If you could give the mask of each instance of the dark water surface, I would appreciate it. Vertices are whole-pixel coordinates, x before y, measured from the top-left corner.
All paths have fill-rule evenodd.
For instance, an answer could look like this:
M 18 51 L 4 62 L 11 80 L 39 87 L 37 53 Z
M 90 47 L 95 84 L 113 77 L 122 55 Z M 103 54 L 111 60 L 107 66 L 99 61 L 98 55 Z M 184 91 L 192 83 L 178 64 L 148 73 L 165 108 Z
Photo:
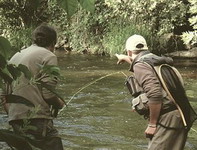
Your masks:
M 60 91 L 66 102 L 70 102 L 68 107 L 64 108 L 57 119 L 55 119 L 55 125 L 58 129 L 63 140 L 65 150 L 145 150 L 147 146 L 148 140 L 144 137 L 144 132 L 146 128 L 147 122 L 144 118 L 131 111 L 130 101 L 131 97 L 127 89 L 124 84 L 125 80 L 125 77 L 122 72 L 127 75 L 131 74 L 128 70 L 129 66 L 128 64 L 116 65 L 117 58 L 115 58 L 87 55 L 67 55 L 63 57 L 59 57 L 59 63 L 61 70 L 61 72 L 64 78 L 60 85 Z M 176 64 L 184 77 L 187 93 L 190 98 L 192 105 L 194 105 L 196 112 L 197 110 L 197 71 L 195 66 L 191 67 L 182 67 L 178 60 Z M 197 132 L 191 130 L 189 133 L 189 138 L 185 150 L 197 150 Z M 88 86 L 86 86 L 87 84 L 95 81 L 95 80 L 110 74 L 113 74 Z M 197 131 L 197 120 L 192 128 Z M 5 117 L 1 118 L 0 123 L 4 125 Z M 85 88 L 82 91 L 78 92 L 81 88 Z

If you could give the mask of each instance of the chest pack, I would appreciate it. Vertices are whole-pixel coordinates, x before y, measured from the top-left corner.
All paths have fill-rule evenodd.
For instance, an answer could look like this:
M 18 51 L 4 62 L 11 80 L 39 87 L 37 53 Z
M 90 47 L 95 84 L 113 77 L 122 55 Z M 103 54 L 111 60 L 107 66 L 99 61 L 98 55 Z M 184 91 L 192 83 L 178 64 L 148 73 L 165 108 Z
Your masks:
M 139 115 L 143 115 L 145 117 L 143 118 L 148 118 L 149 114 L 148 101 L 148 99 L 145 93 L 143 93 L 143 89 L 142 89 L 133 75 L 132 75 L 128 77 L 127 78 L 125 84 L 126 86 L 133 98 L 132 101 L 132 109 L 136 111 Z

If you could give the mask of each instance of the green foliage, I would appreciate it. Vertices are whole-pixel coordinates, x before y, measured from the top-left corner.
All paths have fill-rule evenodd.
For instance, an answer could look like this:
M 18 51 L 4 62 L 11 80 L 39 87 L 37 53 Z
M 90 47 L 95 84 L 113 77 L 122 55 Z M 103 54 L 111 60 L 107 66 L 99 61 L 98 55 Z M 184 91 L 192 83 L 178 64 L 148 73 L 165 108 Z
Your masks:
M 114 25 L 112 22 L 110 29 L 111 32 L 106 33 L 106 34 L 102 40 L 104 47 L 105 45 L 106 51 L 107 51 L 111 54 L 120 53 L 124 53 L 125 51 L 125 43 L 126 39 L 130 37 L 131 35 L 135 34 L 139 34 L 143 36 L 147 39 L 148 45 L 152 46 L 154 44 L 152 40 L 151 39 L 151 34 L 147 28 L 145 27 L 147 26 L 140 26 L 136 24 L 126 25 L 119 23 L 121 24 Z M 151 47 L 150 48 L 151 50 Z
M 80 4 L 82 7 L 83 8 L 91 12 L 93 12 L 95 8 L 94 7 L 95 0 L 56 0 L 60 7 L 61 6 L 67 13 L 69 19 L 73 14 L 75 14 L 78 8 L 78 4 Z
M 21 76 L 21 72 L 19 68 L 18 69 L 15 65 L 11 64 L 8 64 L 7 67 L 7 69 L 11 75 L 14 80 L 15 80 L 19 77 Z
M 0 17 L 1 21 L 0 26 L 4 28 L 3 32 L 17 50 L 24 46 L 28 46 L 30 42 L 31 29 L 42 22 L 48 22 L 55 26 L 58 29 L 60 40 L 67 38 L 69 43 L 75 51 L 87 51 L 91 53 L 101 53 L 105 52 L 110 54 L 116 51 L 120 51 L 111 47 L 109 41 L 115 45 L 124 45 L 125 41 L 128 36 L 126 29 L 129 29 L 129 26 L 138 34 L 148 35 L 149 46 L 153 51 L 158 52 L 165 48 L 165 44 L 161 38 L 164 34 L 168 34 L 174 32 L 177 27 L 188 25 L 188 15 L 190 19 L 191 25 L 195 26 L 196 19 L 195 15 L 190 17 L 191 14 L 195 14 L 196 9 L 195 0 L 190 0 L 191 5 L 186 1 L 174 0 L 176 1 L 166 0 L 155 0 L 143 1 L 137 0 L 133 1 L 127 0 L 116 0 L 118 1 L 110 0 L 53 0 L 49 1 L 45 0 L 27 1 L 24 0 L 18 1 L 6 0 L 1 0 L 0 5 L 4 7 L 0 11 L 2 15 Z M 20 13 L 23 5 L 25 13 Z M 36 15 L 31 15 L 32 11 Z M 123 46 L 118 48 L 123 49 Z
M 20 64 L 19 64 L 17 68 L 18 68 L 18 71 L 21 71 L 24 75 L 26 78 L 30 80 L 32 77 L 32 75 L 28 68 L 24 65 Z
M 0 1 L 0 20 L 1 18 L 0 28 L 2 28 L 2 32 L 0 34 L 4 34 L 10 41 L 10 42 L 13 46 L 15 51 L 19 51 L 22 47 L 26 47 L 30 45 L 31 43 L 31 35 L 32 29 L 36 27 L 38 25 L 43 22 L 53 22 L 53 17 L 57 21 L 58 19 L 60 24 L 64 24 L 65 20 L 70 19 L 73 14 L 78 10 L 79 6 L 79 5 L 84 9 L 89 10 L 87 11 L 93 12 L 95 8 L 94 4 L 96 0 L 54 0 L 50 1 L 46 0 L 27 0 L 29 1 L 23 0 L 19 1 L 7 0 L 4 0 Z M 65 17 L 61 20 L 56 18 L 61 18 L 62 14 Z M 59 6 L 64 9 L 65 13 L 58 7 Z
M 194 29 L 197 29 L 197 1 L 195 0 L 187 0 L 189 1 L 191 5 L 189 10 L 192 15 L 189 19 L 190 22 Z
M 21 75 L 23 73 L 26 78 L 30 80 L 32 77 L 31 73 L 28 68 L 24 65 L 20 64 L 17 66 L 16 66 L 12 64 L 8 64 L 4 57 L 1 54 L 0 57 L 3 59 L 0 62 L 2 62 L 0 63 L 4 65 L 0 66 L 0 78 L 4 80 L 4 83 L 8 83 L 11 84 L 12 82 L 13 81 L 18 79 Z
M 187 19 L 186 15 L 188 15 L 188 4 L 178 0 L 173 1 L 167 0 L 159 0 L 141 1 L 137 0 L 133 1 L 126 0 L 122 1 L 119 1 L 107 0 L 107 5 L 112 9 L 112 13 L 116 19 L 116 20 L 120 25 L 122 21 L 123 22 L 124 22 L 126 26 L 136 26 L 140 27 L 135 29 L 135 33 L 145 35 L 146 39 L 149 41 L 148 44 L 150 49 L 155 53 L 161 53 L 161 51 L 166 51 L 166 46 L 167 42 L 165 42 L 162 38 L 165 34 L 174 33 L 177 27 L 187 25 Z M 176 47 L 172 47 L 175 51 L 177 46 L 175 44 Z M 124 30 L 124 26 L 120 29 Z M 146 29 L 144 31 L 144 25 Z M 179 43 L 176 40 L 175 43 Z
M 5 38 L 1 36 L 0 37 L 0 54 L 2 54 L 1 58 L 3 56 L 6 60 L 9 56 L 10 51 L 11 49 L 11 45 L 9 41 Z M 4 62 L 5 64 L 5 60 L 3 60 Z
M 1 68 L 5 68 L 5 67 L 7 63 L 4 56 L 0 54 L 0 64 Z
M 7 38 L 8 38 L 14 49 L 12 50 L 15 50 L 12 54 L 19 50 L 23 47 L 28 46 L 31 42 L 31 37 L 30 39 L 32 28 L 33 28 L 37 26 L 43 22 L 47 22 L 50 16 L 50 15 L 47 8 L 48 8 L 48 0 L 22 0 L 18 1 L 10 0 L 1 0 L 0 3 L 0 16 L 1 22 L 0 24 L 1 32 L 0 34 L 2 34 Z
M 64 9 L 65 9 L 69 17 L 73 15 L 76 11 L 78 7 L 77 3 L 78 5 L 78 0 L 57 0 L 57 3 Z
M 182 35 L 182 38 L 185 44 L 190 46 L 190 45 L 192 46 L 196 44 L 197 44 L 197 1 L 195 0 L 187 0 L 190 2 L 190 6 L 191 5 L 189 10 L 192 15 L 189 19 L 190 24 L 193 26 L 194 31 L 186 32 L 185 31 Z
M 60 74 L 60 68 L 58 66 L 52 65 L 40 65 L 40 70 L 39 74 L 41 74 L 41 77 L 39 78 L 34 79 L 33 82 L 33 83 L 45 88 L 54 94 L 62 100 L 64 100 L 57 90 L 58 89 L 56 89 L 53 87 L 49 85 L 42 81 L 43 77 L 45 78 L 46 76 L 51 78 L 51 80 L 55 80 L 53 79 L 58 80 L 62 78 L 62 76 Z
M 46 74 L 50 76 L 51 78 L 56 77 L 60 77 L 60 68 L 58 66 L 52 65 L 44 65 L 39 67 L 41 67 L 40 73 L 42 74 Z
M 3 69 L 1 67 L 0 72 L 0 76 L 2 80 L 3 78 L 4 83 L 6 83 L 11 84 L 13 80 L 13 79 L 10 74 L 7 70 L 7 68 Z
M 46 22 L 49 16 L 47 9 L 48 5 L 47 7 L 48 0 L 22 0 L 18 1 L 10 0 L 1 0 L 0 2 L 0 6 L 1 10 L 0 11 L 2 15 L 2 17 L 7 24 L 6 26 L 9 28 L 10 27 L 30 27 L 33 25 L 37 26 L 39 24 L 43 22 Z
M 195 45 L 197 42 L 197 31 L 192 31 L 194 32 L 191 31 L 189 32 L 185 32 L 182 34 L 182 38 L 185 44 L 189 46 L 191 45 Z
M 166 52 L 166 48 L 167 40 L 165 43 L 161 36 L 168 34 L 174 32 L 176 27 L 186 25 L 187 23 L 188 8 L 188 4 L 178 0 L 174 1 L 167 0 L 135 1 L 124 0 L 124 1 L 103 0 L 101 1 L 96 1 L 95 9 L 94 13 L 87 12 L 82 9 L 78 8 L 78 10 L 72 17 L 69 22 L 65 22 L 66 18 L 61 14 L 59 18 L 55 18 L 54 24 L 60 26 L 61 37 L 66 37 L 70 43 L 71 47 L 75 50 L 81 52 L 97 53 L 101 54 L 105 53 L 112 55 L 115 53 L 123 50 L 126 39 L 134 33 L 137 34 L 141 34 L 146 37 L 150 49 L 155 53 L 161 53 L 162 51 Z M 174 49 L 175 51 L 176 47 L 176 43 Z M 178 43 L 177 41 L 174 42 Z
M 93 13 L 95 9 L 95 0 L 79 0 L 79 2 L 83 9 L 85 9 L 90 12 Z
M 21 50 L 23 48 L 30 46 L 32 42 L 31 39 L 31 35 L 33 34 L 31 34 L 33 30 L 33 27 L 27 27 L 29 28 L 22 27 L 18 27 L 17 31 L 16 29 L 10 29 L 9 32 L 10 32 L 8 37 L 10 42 L 12 46 L 12 54 L 16 53 L 16 52 Z
M 26 77 L 31 78 L 30 73 L 30 72 L 27 68 L 27 67 L 21 64 L 18 66 L 16 66 L 12 64 L 8 64 L 7 60 L 10 54 L 11 45 L 10 44 L 8 40 L 3 37 L 0 37 L 0 72 L 0 88 L 3 88 L 3 83 L 10 84 L 15 80 L 17 80 L 21 75 L 23 72 Z M 4 96 L 6 97 L 6 103 L 20 103 L 31 106 L 35 106 L 33 104 L 26 99 L 20 96 L 9 94 Z

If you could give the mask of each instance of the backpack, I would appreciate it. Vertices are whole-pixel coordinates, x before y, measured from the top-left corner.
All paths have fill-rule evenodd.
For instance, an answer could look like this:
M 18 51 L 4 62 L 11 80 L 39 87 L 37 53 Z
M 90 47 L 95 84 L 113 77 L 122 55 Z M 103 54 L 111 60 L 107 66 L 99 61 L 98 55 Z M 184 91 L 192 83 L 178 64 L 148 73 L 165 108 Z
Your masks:
M 184 88 L 183 81 L 183 80 L 178 70 L 174 67 L 167 64 L 163 64 L 158 66 L 152 66 L 149 64 L 147 65 L 149 65 L 153 68 L 157 75 L 160 82 L 164 89 L 167 93 L 169 95 L 170 99 L 175 105 L 179 111 L 184 125 L 186 129 L 190 129 L 193 123 L 197 118 L 197 114 L 196 113 L 190 104 Z

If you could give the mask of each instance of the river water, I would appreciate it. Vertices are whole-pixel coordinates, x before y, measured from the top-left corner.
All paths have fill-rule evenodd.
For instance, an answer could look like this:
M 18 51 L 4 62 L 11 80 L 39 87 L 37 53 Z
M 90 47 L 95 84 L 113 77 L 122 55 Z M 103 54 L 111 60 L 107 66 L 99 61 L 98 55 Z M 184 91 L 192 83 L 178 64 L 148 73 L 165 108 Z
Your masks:
M 132 111 L 130 103 L 131 97 L 127 89 L 124 84 L 125 80 L 125 76 L 131 73 L 128 71 L 129 65 L 127 64 L 116 65 L 116 58 L 87 55 L 62 55 L 59 59 L 59 63 L 63 77 L 62 81 L 59 88 L 60 93 L 64 97 L 66 102 L 69 102 L 68 106 L 62 110 L 57 119 L 55 119 L 55 124 L 62 138 L 65 150 L 146 150 L 148 141 L 144 135 L 144 130 L 146 129 L 147 121 L 141 116 Z M 196 66 L 190 67 L 181 67 L 177 60 L 177 66 L 184 78 L 187 92 L 192 104 L 197 112 L 197 89 L 196 90 L 197 82 L 197 73 Z M 189 134 L 189 135 L 185 150 L 197 150 L 197 131 L 197 120 Z

